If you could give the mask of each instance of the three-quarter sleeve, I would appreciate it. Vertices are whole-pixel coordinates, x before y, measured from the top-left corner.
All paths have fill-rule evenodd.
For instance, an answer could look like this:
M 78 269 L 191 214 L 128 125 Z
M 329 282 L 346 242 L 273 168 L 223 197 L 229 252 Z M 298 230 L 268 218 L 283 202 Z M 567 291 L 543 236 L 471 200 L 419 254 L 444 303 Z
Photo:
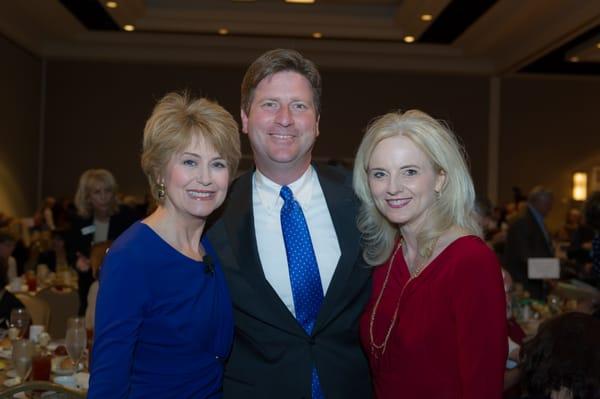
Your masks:
M 103 399 L 107 398 L 116 399 L 128 397 L 130 386 L 130 378 L 134 353 L 138 338 L 139 331 L 150 296 L 149 287 L 143 269 L 143 264 L 137 259 L 132 251 L 120 251 L 111 249 L 105 259 L 100 277 L 100 285 L 96 304 L 95 333 L 92 355 L 90 387 L 87 399 Z
M 505 295 L 503 287 L 500 266 L 494 254 L 485 246 L 481 245 L 465 256 L 465 260 L 456 269 L 452 277 L 454 314 L 456 318 L 459 372 L 463 399 L 498 399 L 502 398 L 504 369 L 507 353 L 507 329 Z

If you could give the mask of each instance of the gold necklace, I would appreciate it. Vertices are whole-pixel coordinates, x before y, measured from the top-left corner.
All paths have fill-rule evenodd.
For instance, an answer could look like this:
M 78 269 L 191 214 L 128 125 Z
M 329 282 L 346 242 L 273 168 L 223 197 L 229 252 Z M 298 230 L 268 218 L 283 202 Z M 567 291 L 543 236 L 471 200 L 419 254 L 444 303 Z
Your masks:
M 414 272 L 409 271 L 410 276 L 400 292 L 390 325 L 387 329 L 383 342 L 380 344 L 375 343 L 373 328 L 377 309 L 383 296 L 383 293 L 387 285 L 393 264 L 394 264 L 396 256 L 400 248 L 402 247 L 403 239 L 401 238 L 390 260 L 387 272 L 381 289 L 373 308 L 370 319 L 369 331 L 370 337 L 371 354 L 377 359 L 384 354 L 387 347 L 387 344 L 396 321 L 402 297 L 406 288 L 411 281 L 418 277 L 426 266 L 427 262 L 423 262 L 415 268 Z M 434 249 L 437 244 L 438 239 L 436 237 L 431 248 Z

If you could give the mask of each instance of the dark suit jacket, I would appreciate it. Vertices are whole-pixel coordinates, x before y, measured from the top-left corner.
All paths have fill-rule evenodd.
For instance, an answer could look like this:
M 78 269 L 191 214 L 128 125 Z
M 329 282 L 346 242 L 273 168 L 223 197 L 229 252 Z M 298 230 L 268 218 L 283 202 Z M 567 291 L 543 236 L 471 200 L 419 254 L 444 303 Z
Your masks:
M 68 262 L 74 266 L 77 259 L 77 252 L 89 258 L 94 233 L 87 234 L 83 234 L 82 229 L 93 224 L 93 217 L 87 218 L 75 217 L 71 223 L 72 227 L 66 237 L 66 246 Z M 113 241 L 135 221 L 135 216 L 125 207 L 121 207 L 119 211 L 110 217 L 109 222 L 109 229 L 107 239 Z M 80 302 L 79 315 L 83 316 L 87 307 L 87 297 L 90 287 L 94 280 L 91 270 L 84 272 L 77 270 L 78 275 L 79 295 Z
M 525 289 L 529 290 L 533 297 L 540 298 L 543 296 L 543 284 L 541 280 L 529 280 L 527 277 L 527 259 L 533 257 L 554 257 L 554 251 L 547 241 L 541 228 L 529 208 L 527 208 L 522 216 L 516 219 L 509 227 L 507 234 L 504 256 L 504 265 L 511 274 L 514 280 L 524 283 Z
M 306 333 L 267 281 L 260 263 L 255 237 L 252 202 L 252 173 L 245 174 L 233 184 L 223 215 L 208 232 L 208 237 L 218 254 L 227 279 L 234 306 L 236 327 L 234 346 L 225 369 L 224 398 L 278 398 L 295 399 L 311 397 L 311 367 L 316 364 L 323 393 L 327 399 L 371 398 L 371 385 L 367 361 L 359 344 L 358 319 L 370 294 L 370 271 L 364 264 L 360 256 L 359 233 L 355 225 L 357 201 L 351 188 L 348 173 L 330 167 L 316 168 L 340 244 L 341 256 L 324 300 L 311 337 Z
M 10 321 L 10 316 L 13 309 L 21 308 L 25 308 L 22 302 L 13 294 L 3 289 L 0 292 L 0 323 L 4 326 L 6 321 Z

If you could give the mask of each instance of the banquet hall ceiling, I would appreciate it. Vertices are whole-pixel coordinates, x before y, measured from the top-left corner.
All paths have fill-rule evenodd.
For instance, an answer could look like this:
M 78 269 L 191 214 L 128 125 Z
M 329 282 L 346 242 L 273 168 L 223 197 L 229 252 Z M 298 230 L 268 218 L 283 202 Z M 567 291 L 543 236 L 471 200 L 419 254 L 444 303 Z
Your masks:
M 600 74 L 600 0 L 316 0 L 314 4 L 291 4 L 281 0 L 116 0 L 117 8 L 110 8 L 105 0 L 20 0 L 5 3 L 0 14 L 0 33 L 34 53 L 47 59 L 62 59 L 190 63 L 221 65 L 246 65 L 260 53 L 270 48 L 289 47 L 298 49 L 324 67 L 363 69 L 383 69 L 492 75 L 504 75 L 522 72 L 535 73 Z M 124 30 L 125 25 L 134 25 L 134 32 Z M 415 42 L 407 43 L 407 36 L 413 37 Z

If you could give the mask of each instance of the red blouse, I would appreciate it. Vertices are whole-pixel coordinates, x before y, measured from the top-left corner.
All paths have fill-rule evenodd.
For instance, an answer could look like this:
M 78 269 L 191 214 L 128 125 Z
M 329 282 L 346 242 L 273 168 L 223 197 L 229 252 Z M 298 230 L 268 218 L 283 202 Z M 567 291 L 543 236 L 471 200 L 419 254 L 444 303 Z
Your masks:
M 376 399 L 433 399 L 493 399 L 502 397 L 504 368 L 507 356 L 507 332 L 505 296 L 500 266 L 494 253 L 477 236 L 460 237 L 441 252 L 417 277 L 409 281 L 410 275 L 401 248 L 397 254 L 372 324 L 375 343 L 380 346 L 384 341 L 396 308 L 399 303 L 397 318 L 390 333 L 384 353 L 374 357 L 371 349 L 370 328 L 375 302 L 379 296 L 389 267 L 389 262 L 375 269 L 373 275 L 373 293 L 360 321 L 361 340 L 370 363 Z

